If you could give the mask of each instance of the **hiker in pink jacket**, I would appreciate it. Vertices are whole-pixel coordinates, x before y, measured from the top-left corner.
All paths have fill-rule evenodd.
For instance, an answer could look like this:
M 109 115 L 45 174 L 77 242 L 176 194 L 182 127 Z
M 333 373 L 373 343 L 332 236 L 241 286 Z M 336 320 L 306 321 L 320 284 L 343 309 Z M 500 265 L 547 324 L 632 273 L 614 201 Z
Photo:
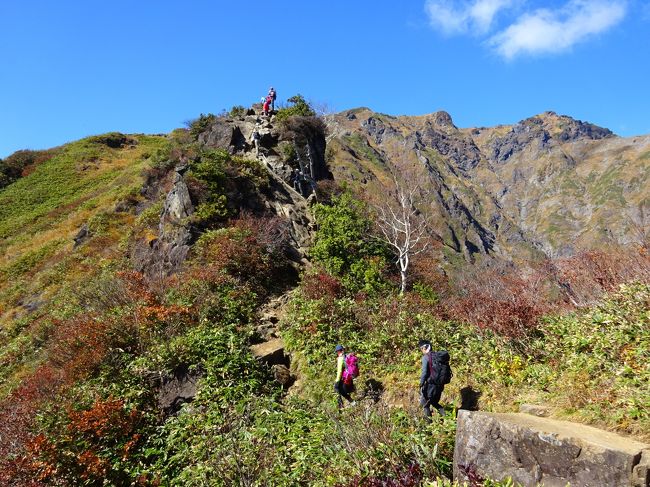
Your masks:
M 263 114 L 265 115 L 269 115 L 269 110 L 272 99 L 270 95 L 266 97 L 263 107 Z

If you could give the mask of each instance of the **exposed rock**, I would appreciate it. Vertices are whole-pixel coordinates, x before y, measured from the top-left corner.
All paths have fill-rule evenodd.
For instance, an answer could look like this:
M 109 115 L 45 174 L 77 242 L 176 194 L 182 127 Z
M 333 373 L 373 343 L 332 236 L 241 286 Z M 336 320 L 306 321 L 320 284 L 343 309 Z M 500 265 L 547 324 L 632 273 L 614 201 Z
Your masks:
M 440 111 L 433 114 L 434 122 L 438 125 L 442 127 L 447 127 L 451 128 L 456 129 L 456 128 L 449 113 L 444 111 Z
M 564 128 L 557 138 L 563 142 L 575 140 L 581 138 L 585 138 L 593 140 L 597 140 L 608 137 L 614 136 L 613 132 L 606 128 L 600 127 L 593 124 L 573 119 L 569 117 L 561 117 L 568 122 L 564 124 Z
M 288 184 L 292 184 L 292 171 L 296 168 L 303 170 L 315 181 L 332 177 L 325 161 L 325 127 L 320 119 L 313 117 L 290 117 L 280 126 L 274 123 L 274 117 L 269 118 L 255 115 L 248 115 L 240 119 L 218 118 L 206 131 L 199 135 L 198 141 L 205 146 L 226 149 L 232 154 L 248 158 L 262 160 L 274 173 L 278 175 Z M 299 161 L 283 161 L 277 145 L 281 142 L 287 142 L 294 145 Z M 253 141 L 253 132 L 259 133 L 259 152 L 255 147 Z
M 254 357 L 271 367 L 272 372 L 276 381 L 282 385 L 286 390 L 294 383 L 296 379 L 291 373 L 289 368 L 291 362 L 289 356 L 285 354 L 284 347 L 284 341 L 280 338 L 276 338 L 265 342 L 251 346 L 250 348 Z
M 167 416 L 176 414 L 184 403 L 192 402 L 197 392 L 197 382 L 201 375 L 199 372 L 191 372 L 185 367 L 180 367 L 172 374 L 160 378 L 160 383 L 157 395 L 158 408 Z
M 207 131 L 199 135 L 198 141 L 206 146 L 225 149 L 232 153 L 245 149 L 247 145 L 246 139 L 238 125 L 231 120 L 223 119 L 217 119 L 210 127 Z
M 280 338 L 276 338 L 269 341 L 254 345 L 250 347 L 253 356 L 270 365 L 288 365 L 288 358 L 284 352 L 284 341 Z
M 287 293 L 273 299 L 266 303 L 260 311 L 256 327 L 256 331 L 263 341 L 267 341 L 278 338 L 277 331 L 278 324 L 283 317 L 285 312 L 283 308 L 288 302 L 290 297 L 290 293 Z
M 194 210 L 187 185 L 178 171 L 176 171 L 174 179 L 174 186 L 168 194 L 165 203 L 164 209 L 161 218 L 161 225 L 169 221 L 174 223 L 178 223 L 192 214 Z
M 585 425 L 515 413 L 504 414 L 476 412 L 459 410 L 454 459 L 454 478 L 461 482 L 469 480 L 469 476 L 502 480 L 509 477 L 525 486 L 565 487 L 569 482 L 572 487 L 595 487 L 614 486 L 650 487 L 650 445 Z
M 470 137 L 461 136 L 462 134 L 453 132 L 449 134 L 444 131 L 436 129 L 432 124 L 428 123 L 423 131 L 416 131 L 414 135 L 415 139 L 415 143 L 421 150 L 429 148 L 433 149 L 443 155 L 448 157 L 454 162 L 454 166 L 466 172 L 477 167 L 480 162 L 481 156 L 480 152 Z M 451 127 L 455 128 L 450 120 Z
M 544 129 L 542 120 L 536 117 L 532 117 L 521 122 L 513 126 L 509 133 L 502 137 L 495 138 L 491 146 L 491 154 L 489 154 L 490 159 L 498 163 L 504 163 L 516 153 L 522 151 L 531 144 L 535 143 L 537 149 L 543 149 L 552 136 Z
M 91 237 L 91 233 L 87 224 L 88 223 L 84 223 L 79 230 L 75 237 L 73 238 L 74 242 L 73 249 L 75 249 L 80 245 L 86 241 Z
M 158 277 L 168 275 L 176 271 L 185 260 L 194 239 L 189 224 L 186 219 L 194 213 L 194 207 L 192 203 L 187 185 L 184 180 L 182 175 L 187 168 L 186 166 L 180 166 L 175 170 L 173 187 L 167 195 L 160 219 L 157 239 L 151 240 L 146 248 L 141 247 L 137 248 L 134 257 L 136 270 L 143 272 L 148 275 Z
M 379 118 L 371 116 L 361 124 L 368 134 L 373 137 L 376 144 L 382 144 L 387 139 L 394 138 L 398 133 L 394 128 L 387 124 Z
M 266 196 L 266 207 L 273 213 L 285 219 L 290 223 L 289 232 L 291 237 L 292 243 L 289 257 L 294 261 L 306 264 L 305 257 L 311 244 L 312 235 L 315 225 L 306 201 L 302 196 L 288 186 L 288 184 L 277 175 L 271 172 L 270 177 L 271 184 Z

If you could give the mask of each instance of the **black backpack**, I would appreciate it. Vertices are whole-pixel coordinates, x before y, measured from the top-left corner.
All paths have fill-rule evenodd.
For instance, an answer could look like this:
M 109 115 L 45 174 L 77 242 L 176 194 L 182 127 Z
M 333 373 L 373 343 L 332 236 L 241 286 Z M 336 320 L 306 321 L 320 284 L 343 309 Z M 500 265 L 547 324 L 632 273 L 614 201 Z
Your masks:
M 435 352 L 430 352 L 429 365 L 430 375 L 428 381 L 437 385 L 443 385 L 448 384 L 453 376 L 453 373 L 449 364 L 450 358 L 449 353 L 445 350 Z

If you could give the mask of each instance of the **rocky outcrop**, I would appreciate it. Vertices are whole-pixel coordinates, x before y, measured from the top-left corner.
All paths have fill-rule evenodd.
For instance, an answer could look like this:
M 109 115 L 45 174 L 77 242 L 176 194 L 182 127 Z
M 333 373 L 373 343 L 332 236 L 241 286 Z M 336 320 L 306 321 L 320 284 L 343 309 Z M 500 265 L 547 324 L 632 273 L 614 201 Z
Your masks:
M 565 487 L 568 483 L 573 487 L 650 487 L 650 445 L 585 425 L 515 413 L 499 414 L 459 410 L 454 457 L 454 478 L 462 482 L 480 478 L 498 480 L 510 478 L 524 486 Z
M 461 133 L 453 123 L 451 117 L 447 112 L 441 111 L 436 113 L 431 116 L 431 120 L 426 121 L 422 130 L 416 130 L 414 134 L 415 141 L 414 145 L 421 151 L 423 149 L 431 149 L 448 158 L 453 163 L 449 165 L 454 173 L 458 168 L 465 177 L 466 172 L 477 167 L 481 160 L 481 153 L 470 136 Z
M 198 138 L 199 143 L 208 147 L 224 149 L 235 155 L 264 161 L 271 170 L 288 184 L 292 184 L 293 171 L 297 169 L 301 170 L 315 181 L 332 177 L 325 160 L 326 141 L 325 136 L 325 125 L 316 117 L 292 117 L 276 124 L 274 116 L 247 115 L 239 118 L 217 118 Z M 253 135 L 256 132 L 260 138 L 256 148 Z M 289 146 L 288 154 L 284 153 Z M 281 143 L 286 150 L 281 149 Z
M 190 226 L 187 220 L 194 212 L 194 206 L 191 200 L 189 190 L 182 174 L 187 170 L 187 166 L 181 165 L 175 169 L 173 177 L 173 185 L 166 197 L 164 206 L 160 216 L 158 232 L 158 237 L 148 242 L 148 247 L 144 248 L 140 247 L 136 248 L 134 259 L 135 269 L 147 275 L 159 277 L 169 275 L 178 269 L 185 260 L 192 244 L 193 238 Z
M 275 380 L 286 389 L 292 386 L 296 380 L 296 376 L 290 371 L 291 363 L 291 357 L 285 350 L 285 345 L 283 340 L 279 336 L 277 328 L 278 324 L 285 317 L 285 308 L 289 302 L 291 291 L 286 293 L 271 300 L 264 305 L 259 313 L 256 326 L 257 336 L 261 339 L 261 343 L 256 343 L 250 346 L 253 356 L 270 367 Z
M 180 366 L 170 374 L 155 378 L 153 382 L 158 386 L 156 397 L 159 409 L 166 416 L 176 415 L 180 410 L 183 404 L 192 402 L 197 393 L 198 387 L 198 382 L 202 374 L 196 371 L 190 371 L 186 366 Z
M 536 117 L 533 117 L 516 124 L 512 128 L 507 134 L 501 137 L 496 137 L 491 145 L 491 153 L 488 155 L 489 159 L 497 163 L 504 163 L 515 154 L 522 151 L 530 145 L 534 144 L 538 150 L 544 148 L 551 137 L 544 127 L 542 120 Z
M 92 236 L 87 223 L 84 223 L 80 228 L 78 232 L 73 239 L 74 243 L 73 248 L 75 249 L 81 245 L 85 242 Z
M 295 382 L 295 378 L 290 371 L 290 356 L 285 353 L 285 346 L 284 341 L 280 338 L 275 338 L 259 344 L 252 345 L 250 348 L 253 356 L 268 366 L 269 366 L 276 381 L 286 388 L 288 388 Z
M 553 112 L 546 112 L 544 115 L 557 118 L 560 122 L 561 126 L 561 131 L 557 136 L 558 139 L 563 142 L 576 140 L 582 138 L 596 140 L 615 136 L 611 130 L 590 123 L 577 120 L 567 116 L 559 116 Z
M 399 133 L 393 127 L 377 117 L 371 116 L 361 123 L 361 125 L 365 130 L 369 136 L 371 136 L 376 144 L 382 144 L 387 139 L 393 138 Z
M 231 153 L 247 150 L 250 146 L 247 142 L 246 138 L 240 127 L 230 119 L 217 119 L 210 127 L 207 131 L 199 135 L 198 142 L 207 146 L 226 149 Z

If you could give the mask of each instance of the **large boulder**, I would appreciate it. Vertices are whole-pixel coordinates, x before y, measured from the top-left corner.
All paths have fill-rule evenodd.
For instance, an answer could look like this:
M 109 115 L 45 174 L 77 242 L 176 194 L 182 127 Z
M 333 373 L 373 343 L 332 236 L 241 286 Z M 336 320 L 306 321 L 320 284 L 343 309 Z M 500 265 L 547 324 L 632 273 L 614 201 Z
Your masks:
M 459 410 L 454 461 L 454 478 L 462 483 L 477 478 L 502 480 L 508 477 L 525 486 L 565 487 L 568 483 L 573 487 L 626 487 L 650 487 L 650 445 L 606 431 L 580 424 L 516 413 L 490 413 Z
M 243 150 L 248 146 L 244 135 L 239 125 L 232 120 L 228 119 L 217 119 L 208 130 L 200 134 L 198 138 L 199 142 L 209 147 L 225 149 L 232 153 Z

